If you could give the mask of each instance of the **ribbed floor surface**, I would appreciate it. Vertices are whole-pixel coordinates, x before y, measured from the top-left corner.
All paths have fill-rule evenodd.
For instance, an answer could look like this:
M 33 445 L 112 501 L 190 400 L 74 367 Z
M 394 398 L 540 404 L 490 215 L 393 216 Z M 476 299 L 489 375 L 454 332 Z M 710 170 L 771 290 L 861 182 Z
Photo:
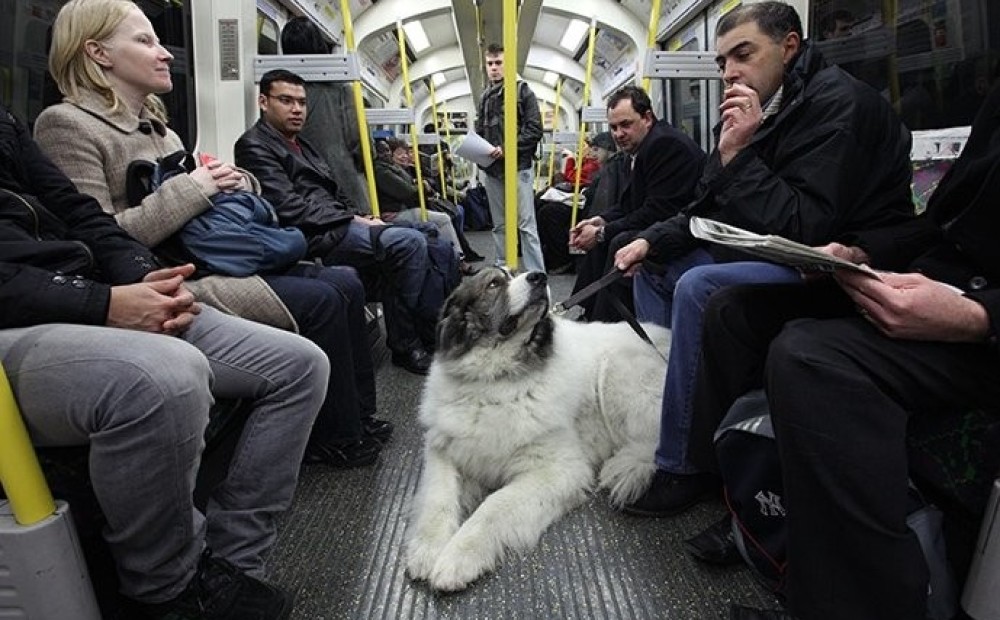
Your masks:
M 464 592 L 441 596 L 407 578 L 402 553 L 408 506 L 419 478 L 421 436 L 416 417 L 422 380 L 386 363 L 379 371 L 379 415 L 396 423 L 396 432 L 375 467 L 340 472 L 317 465 L 303 469 L 294 507 L 282 520 L 270 567 L 272 579 L 295 592 L 298 600 L 293 618 L 301 620 L 382 619 L 726 619 L 730 602 L 774 608 L 774 598 L 758 587 L 746 568 L 713 569 L 698 564 L 683 553 L 680 542 L 720 517 L 724 509 L 719 503 L 705 504 L 679 517 L 667 519 L 635 519 L 610 510 L 605 495 L 595 495 L 583 506 L 552 526 L 544 535 L 539 546 L 528 554 L 508 558 L 496 572 L 481 579 Z M 553 297 L 559 301 L 567 295 L 573 276 L 553 277 Z M 471 235 L 480 253 L 489 242 L 484 233 Z

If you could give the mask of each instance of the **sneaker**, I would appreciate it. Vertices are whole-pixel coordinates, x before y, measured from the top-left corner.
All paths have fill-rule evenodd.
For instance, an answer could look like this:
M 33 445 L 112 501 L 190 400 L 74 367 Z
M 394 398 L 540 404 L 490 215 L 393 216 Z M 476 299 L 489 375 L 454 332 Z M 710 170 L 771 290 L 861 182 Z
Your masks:
M 308 443 L 302 461 L 306 465 L 321 464 L 340 469 L 359 467 L 373 464 L 377 459 L 382 445 L 374 439 L 364 438 L 363 439 L 341 444 L 333 443 Z
M 657 470 L 650 486 L 642 496 L 632 503 L 625 505 L 622 509 L 626 514 L 645 517 L 660 517 L 680 514 L 714 493 L 721 487 L 718 477 L 712 474 L 704 473 L 684 475 Z
M 207 548 L 200 560 L 196 573 L 182 593 L 173 600 L 156 604 L 148 604 L 130 601 L 126 617 L 132 620 L 284 620 L 290 617 L 293 606 L 293 596 L 277 586 L 270 585 L 245 574 L 224 559 L 214 557 Z
M 361 422 L 363 435 L 368 438 L 371 438 L 381 443 L 383 443 L 389 439 L 394 429 L 393 424 L 388 421 L 376 418 L 372 416 L 368 416 L 363 418 Z

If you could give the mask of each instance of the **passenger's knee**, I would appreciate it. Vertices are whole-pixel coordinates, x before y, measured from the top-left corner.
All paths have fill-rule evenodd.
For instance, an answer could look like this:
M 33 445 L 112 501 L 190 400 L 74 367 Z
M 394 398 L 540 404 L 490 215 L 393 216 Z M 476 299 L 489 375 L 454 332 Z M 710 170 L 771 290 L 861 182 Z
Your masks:
M 674 305 L 687 304 L 694 304 L 700 307 L 704 305 L 710 296 L 719 289 L 717 283 L 709 276 L 707 271 L 700 267 L 695 267 L 684 272 L 676 282 L 674 293 Z

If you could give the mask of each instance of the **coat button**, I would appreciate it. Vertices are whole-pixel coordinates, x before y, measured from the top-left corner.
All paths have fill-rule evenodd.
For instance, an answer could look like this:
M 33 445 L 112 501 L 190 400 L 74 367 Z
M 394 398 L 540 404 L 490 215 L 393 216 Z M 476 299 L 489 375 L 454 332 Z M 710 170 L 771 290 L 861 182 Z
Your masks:
M 84 280 L 80 279 L 74 279 L 71 284 L 74 288 L 82 289 L 87 287 L 87 283 Z
M 61 275 L 55 275 L 52 279 L 53 283 L 61 285 L 67 282 L 68 279 L 65 276 Z
M 979 291 L 985 289 L 988 285 L 988 281 L 985 277 L 981 276 L 973 276 L 969 281 L 969 286 L 970 290 L 975 291 Z

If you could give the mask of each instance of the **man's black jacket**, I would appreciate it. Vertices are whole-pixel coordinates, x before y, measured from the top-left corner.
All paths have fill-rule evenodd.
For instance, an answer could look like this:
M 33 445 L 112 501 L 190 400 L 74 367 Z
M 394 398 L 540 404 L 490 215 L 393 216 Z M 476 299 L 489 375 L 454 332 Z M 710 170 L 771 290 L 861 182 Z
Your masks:
M 609 240 L 619 233 L 628 230 L 642 230 L 674 215 L 692 200 L 705 163 L 705 154 L 691 138 L 665 121 L 655 123 L 637 150 L 629 179 L 617 203 L 601 215 L 606 222 L 605 237 Z
M 929 201 L 927 210 L 919 217 L 902 225 L 860 232 L 845 241 L 862 247 L 868 254 L 872 265 L 879 269 L 901 271 L 919 271 L 934 279 L 956 286 L 985 307 L 989 315 L 993 334 L 1000 334 L 1000 81 L 998 81 L 982 105 L 973 125 L 969 139 L 959 158 L 942 180 Z
M 24 125 L 0 105 L 0 328 L 18 327 L 57 322 L 96 325 L 105 325 L 112 285 L 135 283 L 156 267 L 152 254 L 143 245 L 129 237 L 92 197 L 78 192 L 73 184 L 40 150 Z
M 315 149 L 307 141 L 298 138 L 301 153 L 294 152 L 285 139 L 262 118 L 239 138 L 235 145 L 235 164 L 254 174 L 260 183 L 263 197 L 275 207 L 282 225 L 298 227 L 305 235 L 309 243 L 309 253 L 313 256 L 323 256 L 339 243 L 346 232 L 346 227 L 354 217 L 356 208 L 340 192 L 329 168 Z
M 710 155 L 698 191 L 699 199 L 678 216 L 649 228 L 640 236 L 650 242 L 650 262 L 665 263 L 694 249 L 699 244 L 687 230 L 689 214 L 720 220 L 761 234 L 776 234 L 810 245 L 822 245 L 853 231 L 887 226 L 913 218 L 909 134 L 887 102 L 874 90 L 838 68 L 827 66 L 819 52 L 807 40 L 784 76 L 782 102 L 779 112 L 765 120 L 748 145 L 723 167 L 717 150 Z M 719 258 L 732 258 L 717 246 L 707 248 Z

